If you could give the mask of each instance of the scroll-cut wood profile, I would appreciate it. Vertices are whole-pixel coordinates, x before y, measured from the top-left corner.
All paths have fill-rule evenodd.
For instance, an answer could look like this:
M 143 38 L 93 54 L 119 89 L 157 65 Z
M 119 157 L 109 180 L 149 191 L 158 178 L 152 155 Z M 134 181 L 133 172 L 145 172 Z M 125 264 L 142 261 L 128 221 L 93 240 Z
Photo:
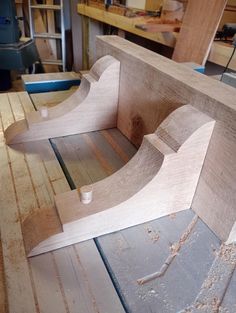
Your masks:
M 26 119 L 15 122 L 6 129 L 5 136 L 7 144 L 22 143 L 22 142 L 33 141 L 74 134 L 116 127 L 117 119 L 117 112 L 119 85 L 120 62 L 108 55 L 103 57 L 96 62 L 88 74 L 84 74 L 79 89 L 67 99 L 58 105 L 54 107 L 42 111 L 32 112 L 27 115 Z
M 144 137 L 142 144 L 136 155 L 120 170 L 106 179 L 91 185 L 93 193 L 92 201 L 86 205 L 81 202 L 79 190 L 75 190 L 55 196 L 57 213 L 62 227 L 61 232 L 50 237 L 40 242 L 40 238 L 35 237 L 35 233 L 40 235 L 45 233 L 45 214 L 40 212 L 35 216 L 26 219 L 22 227 L 27 253 L 31 256 L 35 255 L 98 236 L 119 230 L 179 211 L 189 209 L 191 205 L 215 122 L 211 118 L 189 105 L 184 105 L 173 112 L 164 120 L 154 133 Z

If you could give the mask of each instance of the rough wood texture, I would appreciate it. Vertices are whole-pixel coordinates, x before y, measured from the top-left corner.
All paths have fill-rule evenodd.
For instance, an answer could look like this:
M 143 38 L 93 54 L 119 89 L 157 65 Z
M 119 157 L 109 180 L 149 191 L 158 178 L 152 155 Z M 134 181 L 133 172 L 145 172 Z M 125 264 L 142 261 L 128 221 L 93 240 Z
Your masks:
M 212 1 L 198 0 L 189 0 L 186 11 L 184 17 L 182 26 L 175 47 L 173 56 L 173 60 L 180 62 L 194 62 L 204 65 L 207 59 L 210 49 L 212 43 L 219 24 L 225 8 L 227 0 L 216 0 Z
M 236 171 L 236 165 L 234 157 L 236 153 L 236 144 L 235 140 L 236 130 L 236 107 L 235 102 L 236 92 L 234 88 L 213 80 L 203 75 L 145 49 L 120 38 L 112 37 L 100 37 L 97 42 L 97 49 L 98 57 L 109 54 L 121 61 L 120 88 L 118 118 L 118 127 L 136 146 L 140 144 L 144 135 L 152 133 L 169 113 L 183 104 L 190 103 L 199 110 L 205 113 L 217 121 L 204 164 L 192 205 L 192 207 L 208 226 L 223 240 L 227 240 L 236 219 L 236 187 L 235 183 Z
M 54 194 L 68 191 L 69 187 L 53 151 L 48 141 L 20 144 L 8 147 L 4 143 L 3 132 L 9 124 L 24 117 L 24 113 L 34 110 L 33 106 L 26 92 L 0 95 L 0 118 L 1 122 L 0 129 L 0 157 L 1 167 L 0 176 L 1 180 L 0 189 L 1 212 L 0 217 L 0 224 L 4 274 L 6 283 L 6 296 L 2 295 L 0 299 L 0 311 L 5 313 L 3 306 L 6 301 L 6 313 L 81 313 L 114 312 L 125 313 L 94 242 L 90 241 L 27 260 L 25 252 L 21 229 L 21 224 L 28 215 L 35 214 L 37 210 L 50 211 L 54 212 Z M 0 291 L 4 290 L 0 284 Z M 53 226 L 48 225 L 48 229 Z
M 153 133 L 170 112 L 183 105 L 189 103 L 213 119 L 217 121 L 196 192 L 193 200 L 192 207 L 213 230 L 222 239 L 226 241 L 230 235 L 230 240 L 234 241 L 233 228 L 236 219 L 235 200 L 235 181 L 236 170 L 233 156 L 236 150 L 235 136 L 236 114 L 234 101 L 235 97 L 235 90 L 218 82 L 214 81 L 180 65 L 117 37 L 101 37 L 98 41 L 98 58 L 110 54 L 121 62 L 119 89 L 118 128 L 136 145 L 140 144 L 145 134 Z
M 48 117 L 42 117 L 40 112 L 32 112 L 27 115 L 26 119 L 18 121 L 11 125 L 5 132 L 6 142 L 10 144 L 45 139 L 67 135 L 115 127 L 117 120 L 117 112 L 119 81 L 119 71 L 120 65 L 118 61 L 109 56 L 105 56 L 94 65 L 89 73 L 84 75 L 79 89 L 70 97 L 55 107 L 48 109 Z
M 222 42 L 214 42 L 211 47 L 210 54 L 209 53 L 208 61 L 218 64 L 225 67 L 227 64 L 233 51 L 233 46 L 230 44 Z M 229 69 L 236 71 L 236 58 L 234 57 L 229 64 Z M 236 12 L 235 15 L 236 17 Z
M 160 126 L 155 133 L 144 137 L 143 143 L 138 152 L 120 171 L 101 181 L 92 185 L 93 195 L 93 201 L 86 205 L 80 201 L 78 189 L 56 196 L 55 201 L 60 222 L 64 231 L 52 237 L 45 227 L 45 212 L 39 212 L 34 217 L 30 216 L 22 224 L 27 253 L 32 256 L 68 245 L 149 221 L 162 216 L 190 208 L 200 173 L 214 125 L 214 121 L 189 105 L 185 105 L 173 112 Z M 43 241 L 44 235 L 48 235 L 48 239 Z

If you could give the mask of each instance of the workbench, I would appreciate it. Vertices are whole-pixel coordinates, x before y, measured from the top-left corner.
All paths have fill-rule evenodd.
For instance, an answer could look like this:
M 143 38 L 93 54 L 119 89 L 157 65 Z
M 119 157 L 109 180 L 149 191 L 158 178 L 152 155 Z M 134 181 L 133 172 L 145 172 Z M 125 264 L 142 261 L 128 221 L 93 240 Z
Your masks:
M 210 310 L 206 311 L 201 306 L 193 312 L 213 312 L 219 298 L 220 302 L 220 312 L 234 313 L 236 309 L 235 289 L 236 285 L 236 272 L 234 268 L 234 256 L 231 252 L 219 254 L 222 250 L 219 240 L 199 217 L 187 238 L 181 242 L 181 249 L 164 275 L 143 285 L 138 285 L 137 280 L 160 269 L 168 256 L 175 243 L 181 239 L 196 215 L 192 210 L 185 211 L 134 227 L 27 259 L 25 253 L 20 224 L 37 206 L 43 209 L 53 206 L 53 195 L 102 179 L 121 168 L 136 152 L 136 148 L 116 129 L 112 129 L 42 141 L 20 144 L 9 147 L 4 144 L 3 131 L 10 123 L 23 117 L 25 113 L 39 108 L 49 100 L 51 106 L 58 103 L 51 99 L 58 99 L 58 95 L 66 97 L 72 92 L 65 91 L 57 93 L 35 94 L 30 97 L 26 92 L 0 94 L 1 131 L 0 154 L 1 175 L 0 186 L 1 213 L 0 218 L 1 240 L 1 258 L 0 311 L 12 313 L 95 313 L 128 312 L 137 313 L 150 312 L 175 313 L 206 297 Z
M 150 32 L 139 29 L 134 26 L 137 24 L 145 24 L 150 17 L 135 17 L 131 18 L 124 16 L 119 15 L 94 7 L 84 4 L 77 4 L 77 12 L 81 15 L 82 19 L 83 37 L 83 62 L 84 68 L 88 67 L 88 64 L 94 61 L 93 56 L 93 52 L 95 48 L 92 43 L 95 41 L 95 35 L 101 35 L 102 33 L 99 27 L 97 27 L 94 25 L 90 25 L 91 29 L 89 32 L 89 19 L 92 21 L 96 21 L 113 26 L 121 30 L 138 36 L 142 38 L 147 39 L 160 44 L 167 47 L 174 48 L 176 41 L 178 37 L 178 33 L 174 32 Z M 208 58 L 208 62 L 209 61 L 225 67 L 233 51 L 232 45 L 222 42 L 216 42 L 218 41 L 212 43 L 212 44 Z M 236 70 L 236 61 L 234 57 L 229 65 L 229 69 Z

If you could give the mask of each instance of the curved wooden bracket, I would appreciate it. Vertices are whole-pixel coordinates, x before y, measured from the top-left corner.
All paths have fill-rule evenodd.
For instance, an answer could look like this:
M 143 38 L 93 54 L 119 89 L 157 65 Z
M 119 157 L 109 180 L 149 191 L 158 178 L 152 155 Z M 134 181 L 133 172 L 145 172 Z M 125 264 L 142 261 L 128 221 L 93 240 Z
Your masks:
M 58 105 L 49 109 L 45 108 L 39 111 L 29 113 L 24 120 L 17 121 L 9 126 L 5 132 L 6 143 L 9 144 L 19 143 L 75 134 L 92 131 L 116 127 L 117 119 L 117 111 L 119 87 L 120 62 L 111 56 L 107 55 L 98 60 L 94 65 L 88 74 L 83 75 L 82 81 L 79 89 L 67 99 Z
M 80 190 L 75 190 L 55 196 L 56 212 L 54 217 L 60 225 L 58 233 L 43 238 L 41 234 L 49 233 L 44 229 L 49 227 L 45 221 L 45 212 L 39 212 L 34 216 L 26 219 L 22 227 L 27 253 L 32 256 L 78 242 L 152 220 L 169 214 L 190 208 L 215 122 L 211 118 L 189 105 L 185 105 L 177 109 L 168 116 L 158 128 L 155 133 L 145 136 L 141 146 L 136 155 L 120 170 L 106 179 L 91 185 L 93 197 L 91 202 L 85 204 L 80 199 Z M 91 195 L 88 188 L 87 193 Z M 39 233 L 39 237 L 34 235 Z

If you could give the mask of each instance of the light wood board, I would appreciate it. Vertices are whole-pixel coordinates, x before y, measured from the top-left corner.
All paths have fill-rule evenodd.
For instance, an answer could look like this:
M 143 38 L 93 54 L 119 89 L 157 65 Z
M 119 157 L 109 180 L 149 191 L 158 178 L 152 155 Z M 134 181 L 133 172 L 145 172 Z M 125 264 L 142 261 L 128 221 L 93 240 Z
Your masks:
M 26 258 L 21 229 L 21 222 L 36 210 L 53 210 L 54 200 L 54 195 L 69 190 L 68 184 L 52 149 L 48 141 L 42 141 L 35 144 L 21 144 L 10 148 L 5 145 L 3 137 L 3 131 L 10 123 L 23 117 L 25 113 L 34 110 L 27 92 L 0 95 L 1 129 L 0 153 L 1 171 L 0 197 L 1 205 L 0 226 L 7 302 L 8 304 L 7 313 L 49 313 L 53 312 L 64 313 L 82 313 L 86 312 L 93 313 L 102 312 L 107 313 L 113 311 L 124 313 L 123 308 L 111 282 L 94 242 L 91 241 L 52 253 L 45 254 L 39 257 L 33 258 L 29 262 Z
M 214 0 L 209 1 L 201 0 L 188 0 L 186 11 L 184 15 L 183 22 L 175 47 L 172 59 L 178 62 L 195 62 L 198 64 L 204 65 L 208 57 L 209 52 L 219 24 L 225 8 L 227 0 Z

